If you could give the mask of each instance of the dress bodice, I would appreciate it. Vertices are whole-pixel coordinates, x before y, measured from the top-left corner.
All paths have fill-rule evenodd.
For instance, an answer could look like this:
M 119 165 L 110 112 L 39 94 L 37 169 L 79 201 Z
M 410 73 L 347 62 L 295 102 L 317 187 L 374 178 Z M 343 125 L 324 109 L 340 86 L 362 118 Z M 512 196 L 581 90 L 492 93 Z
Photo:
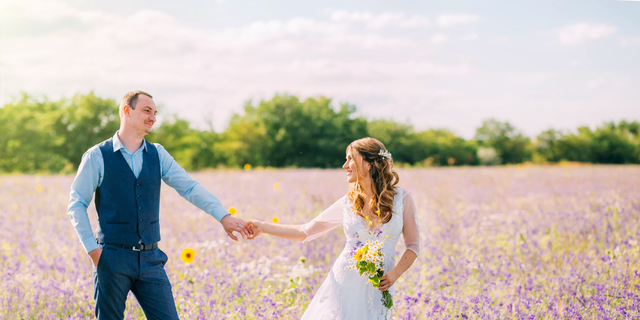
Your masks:
M 374 230 L 370 230 L 368 226 L 368 221 L 352 211 L 350 202 L 347 196 L 344 196 L 343 227 L 347 241 L 341 257 L 346 254 L 347 262 L 357 248 L 361 247 L 368 240 L 377 240 L 383 243 L 383 252 L 386 256 L 384 263 L 385 270 L 391 270 L 395 264 L 395 247 L 402 233 L 403 225 L 403 201 L 401 200 L 403 196 L 403 190 L 398 188 L 393 204 L 392 210 L 393 212 L 391 220 L 387 223 L 379 225 Z

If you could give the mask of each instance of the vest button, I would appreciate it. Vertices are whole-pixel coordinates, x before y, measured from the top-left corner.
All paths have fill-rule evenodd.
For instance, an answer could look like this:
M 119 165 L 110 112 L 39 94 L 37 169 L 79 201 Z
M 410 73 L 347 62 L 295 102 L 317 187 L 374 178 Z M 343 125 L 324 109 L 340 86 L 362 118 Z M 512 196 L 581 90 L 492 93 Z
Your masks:
M 136 186 L 140 186 L 140 183 L 136 183 Z
M 140 232 L 141 234 L 144 233 L 144 230 L 141 230 Z
M 140 210 L 143 208 L 141 207 L 137 208 Z
M 138 220 L 142 222 L 143 220 L 143 218 L 141 218 Z
M 138 194 L 137 197 L 138 198 L 140 198 L 142 196 Z

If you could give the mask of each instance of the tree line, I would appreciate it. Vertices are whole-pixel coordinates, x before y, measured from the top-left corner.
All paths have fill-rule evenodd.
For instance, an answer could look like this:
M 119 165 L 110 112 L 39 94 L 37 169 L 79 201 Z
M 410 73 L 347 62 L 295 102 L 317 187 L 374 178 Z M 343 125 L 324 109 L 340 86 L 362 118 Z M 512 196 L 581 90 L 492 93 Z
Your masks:
M 343 165 L 346 146 L 353 140 L 367 136 L 381 140 L 393 154 L 394 160 L 399 166 L 445 166 L 514 164 L 526 162 L 539 163 L 569 161 L 612 164 L 640 164 L 640 123 L 623 121 L 604 123 L 596 128 L 580 127 L 573 131 L 547 130 L 531 139 L 509 123 L 491 119 L 485 120 L 477 129 L 473 139 L 467 140 L 446 129 L 416 130 L 412 125 L 389 120 L 369 120 L 356 114 L 356 106 L 349 104 L 333 105 L 331 99 L 324 97 L 301 99 L 288 95 L 276 95 L 272 99 L 260 101 L 257 105 L 247 102 L 242 112 L 233 114 L 224 132 L 216 132 L 212 127 L 202 130 L 192 127 L 188 121 L 175 116 L 169 116 L 147 137 L 148 141 L 161 143 L 183 167 L 189 170 L 224 167 L 237 168 L 247 164 L 264 167 L 303 167 L 334 168 Z M 0 171 L 32 173 L 43 172 L 72 172 L 76 170 L 85 151 L 92 146 L 112 136 L 119 126 L 118 104 L 115 100 L 101 98 L 90 93 L 56 101 L 43 100 L 24 94 L 16 101 L 0 108 Z

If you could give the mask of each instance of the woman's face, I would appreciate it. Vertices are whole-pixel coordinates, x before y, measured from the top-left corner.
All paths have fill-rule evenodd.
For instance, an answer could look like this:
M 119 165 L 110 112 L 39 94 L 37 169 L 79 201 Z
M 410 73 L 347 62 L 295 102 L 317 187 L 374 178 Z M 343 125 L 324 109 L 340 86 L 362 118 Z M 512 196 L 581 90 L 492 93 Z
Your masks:
M 348 183 L 355 183 L 358 179 L 362 181 L 369 177 L 369 169 L 370 165 L 363 160 L 359 152 L 351 152 L 352 148 L 349 148 L 346 157 L 346 161 L 343 165 L 343 169 L 345 169 L 347 175 Z M 358 172 L 360 176 L 358 178 Z

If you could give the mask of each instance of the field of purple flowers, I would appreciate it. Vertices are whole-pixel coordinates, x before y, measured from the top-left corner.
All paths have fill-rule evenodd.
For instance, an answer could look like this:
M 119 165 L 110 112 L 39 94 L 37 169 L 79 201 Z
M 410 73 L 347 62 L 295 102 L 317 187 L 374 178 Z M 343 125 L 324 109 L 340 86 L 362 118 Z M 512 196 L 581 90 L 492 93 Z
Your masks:
M 417 261 L 396 283 L 394 319 L 640 319 L 640 166 L 519 167 L 410 169 L 400 170 L 401 186 L 413 193 L 418 209 L 423 251 Z M 262 236 L 254 241 L 231 242 L 216 221 L 179 197 L 175 191 L 163 184 L 161 211 L 162 248 L 170 258 L 166 268 L 172 283 L 179 312 L 182 319 L 295 319 L 301 316 L 344 244 L 344 235 L 340 228 L 312 242 L 302 243 Z M 66 208 L 72 176 L 0 176 L 0 319 L 86 319 L 92 317 L 94 305 L 91 262 L 79 243 L 66 213 Z M 194 173 L 193 177 L 219 197 L 225 206 L 235 208 L 239 218 L 277 219 L 283 224 L 299 224 L 310 220 L 347 191 L 346 178 L 341 170 L 287 170 L 217 171 Z M 144 315 L 131 295 L 126 312 L 126 319 L 144 319 Z M 193 248 L 196 258 L 188 265 L 179 256 L 184 248 Z M 95 210 L 92 205 L 89 212 L 95 228 Z M 400 242 L 396 252 L 401 253 L 405 248 Z

